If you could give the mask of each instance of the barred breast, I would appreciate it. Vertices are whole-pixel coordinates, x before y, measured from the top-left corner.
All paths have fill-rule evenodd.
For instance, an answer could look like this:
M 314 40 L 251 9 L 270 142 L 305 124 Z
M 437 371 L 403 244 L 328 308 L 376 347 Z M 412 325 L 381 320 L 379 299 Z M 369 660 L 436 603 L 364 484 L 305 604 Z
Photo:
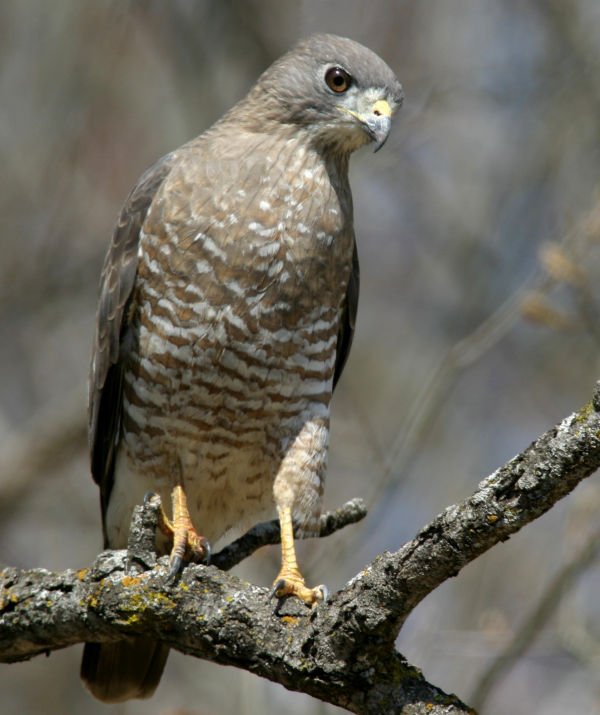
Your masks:
M 329 411 L 341 309 L 350 272 L 353 241 L 348 183 L 314 151 L 264 136 L 244 138 L 245 155 L 234 155 L 230 146 L 210 134 L 188 145 L 152 205 L 141 232 L 138 271 L 128 330 L 122 342 L 125 357 L 122 436 L 115 469 L 115 481 L 107 513 L 107 533 L 112 547 L 124 545 L 133 506 L 150 490 L 159 492 L 167 509 L 173 471 L 183 474 L 191 517 L 198 531 L 214 542 L 230 527 L 271 509 L 275 500 L 293 505 L 294 517 L 307 533 L 316 532 L 321 503 L 329 433 Z M 252 162 L 260 144 L 261 163 Z

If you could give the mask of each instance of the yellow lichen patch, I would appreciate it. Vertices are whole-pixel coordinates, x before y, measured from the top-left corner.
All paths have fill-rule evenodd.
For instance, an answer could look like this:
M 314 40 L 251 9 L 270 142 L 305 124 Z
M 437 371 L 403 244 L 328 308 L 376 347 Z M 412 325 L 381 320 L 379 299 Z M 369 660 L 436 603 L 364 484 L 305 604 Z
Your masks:
M 88 569 L 81 569 L 77 574 L 77 578 L 81 581 L 83 581 L 88 571 Z
M 127 587 L 132 586 L 137 586 L 141 583 L 141 579 L 135 577 L 125 576 L 122 581 L 123 586 Z
M 494 521 L 495 523 L 498 519 L 498 516 L 494 515 L 488 515 L 488 520 L 493 523 Z
M 592 401 L 590 401 L 580 410 L 575 413 L 574 423 L 581 423 L 587 420 L 587 419 L 594 410 L 594 406 Z
M 169 598 L 163 594 L 154 592 L 147 588 L 142 588 L 142 592 L 135 592 L 127 594 L 128 598 L 122 605 L 122 611 L 131 612 L 141 617 L 150 609 L 171 609 L 175 608 L 175 603 Z
M 133 626 L 140 622 L 140 618 L 138 614 L 134 613 L 127 617 L 127 619 L 121 619 L 115 620 L 115 624 L 121 626 Z
M 167 608 L 172 609 L 176 607 L 174 602 L 168 597 L 161 593 L 156 593 L 148 592 L 148 597 L 151 603 L 157 604 Z
M 433 703 L 427 703 L 426 707 L 430 712 L 433 709 L 434 705 Z
M 299 623 L 299 619 L 291 617 L 292 616 L 283 616 L 282 620 L 287 624 L 295 624 Z

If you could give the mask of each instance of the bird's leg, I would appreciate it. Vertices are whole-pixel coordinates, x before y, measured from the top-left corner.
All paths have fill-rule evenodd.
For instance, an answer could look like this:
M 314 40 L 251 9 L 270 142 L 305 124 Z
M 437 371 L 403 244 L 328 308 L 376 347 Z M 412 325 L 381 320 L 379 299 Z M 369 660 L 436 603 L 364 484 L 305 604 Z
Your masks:
M 167 581 L 173 580 L 178 572 L 184 559 L 193 562 L 204 561 L 208 563 L 210 559 L 210 544 L 206 538 L 198 535 L 191 521 L 189 514 L 185 493 L 181 484 L 176 484 L 172 490 L 173 520 L 172 524 L 173 536 L 173 545 L 170 557 L 170 567 Z
M 192 523 L 187 505 L 187 501 L 183 487 L 181 469 L 176 469 L 171 493 L 173 520 L 169 520 L 164 511 L 162 504 L 159 513 L 158 526 L 160 530 L 173 544 L 170 555 L 170 566 L 166 581 L 168 583 L 173 581 L 180 569 L 183 560 L 195 562 L 203 561 L 208 565 L 210 561 L 211 549 L 209 541 L 203 536 L 198 535 Z
M 291 507 L 284 507 L 279 510 L 280 527 L 281 531 L 282 563 L 280 572 L 275 582 L 271 593 L 271 597 L 275 596 L 280 597 L 291 595 L 298 597 L 308 605 L 313 606 L 319 601 L 327 601 L 329 593 L 326 586 L 320 585 L 313 589 L 307 588 L 298 568 L 295 551 L 292 516 Z

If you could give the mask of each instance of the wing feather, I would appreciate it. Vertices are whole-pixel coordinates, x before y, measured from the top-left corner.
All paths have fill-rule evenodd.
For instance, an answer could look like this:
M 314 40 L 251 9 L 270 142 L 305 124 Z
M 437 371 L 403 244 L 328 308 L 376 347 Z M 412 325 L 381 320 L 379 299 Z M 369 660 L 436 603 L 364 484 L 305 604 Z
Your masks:
M 333 383 L 333 388 L 335 389 L 349 355 L 354 335 L 359 295 L 359 288 L 360 280 L 359 265 L 356 241 L 354 243 L 351 274 L 349 280 L 338 333 L 335 369 Z
M 122 340 L 128 325 L 128 305 L 132 300 L 138 265 L 138 251 L 141 229 L 150 207 L 160 187 L 171 170 L 177 158 L 177 154 L 173 153 L 162 158 L 141 177 L 123 207 L 114 230 L 110 247 L 103 268 L 100 286 L 100 297 L 88 387 L 89 395 L 89 440 L 91 456 L 92 476 L 100 486 L 103 523 L 113 480 L 114 460 L 121 422 L 123 369 Z

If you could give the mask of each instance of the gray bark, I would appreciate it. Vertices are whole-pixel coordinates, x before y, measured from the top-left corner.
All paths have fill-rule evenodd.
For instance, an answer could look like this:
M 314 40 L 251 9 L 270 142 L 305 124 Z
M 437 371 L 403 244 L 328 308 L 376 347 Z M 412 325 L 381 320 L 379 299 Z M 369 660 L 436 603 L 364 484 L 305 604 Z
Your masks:
M 164 585 L 168 561 L 153 554 L 156 507 L 152 502 L 136 510 L 127 551 L 103 551 L 91 568 L 57 574 L 40 569 L 25 571 L 9 568 L 0 573 L 0 662 L 14 662 L 81 642 L 116 640 L 124 634 L 141 635 L 165 642 L 183 653 L 248 670 L 256 674 L 360 714 L 387 713 L 409 715 L 475 712 L 452 695 L 447 695 L 429 682 L 394 649 L 395 640 L 407 616 L 427 594 L 498 542 L 504 540 L 544 513 L 600 466 L 600 390 L 597 385 L 594 399 L 481 483 L 473 495 L 460 504 L 449 507 L 396 553 L 383 553 L 326 603 L 310 610 L 297 600 L 269 601 L 269 590 L 251 585 L 213 566 L 189 565 L 171 588 Z M 229 568 L 261 545 L 278 541 L 277 527 L 261 524 L 214 561 Z M 333 530 L 358 519 L 364 510 L 360 503 L 351 502 L 336 514 L 323 517 Z

